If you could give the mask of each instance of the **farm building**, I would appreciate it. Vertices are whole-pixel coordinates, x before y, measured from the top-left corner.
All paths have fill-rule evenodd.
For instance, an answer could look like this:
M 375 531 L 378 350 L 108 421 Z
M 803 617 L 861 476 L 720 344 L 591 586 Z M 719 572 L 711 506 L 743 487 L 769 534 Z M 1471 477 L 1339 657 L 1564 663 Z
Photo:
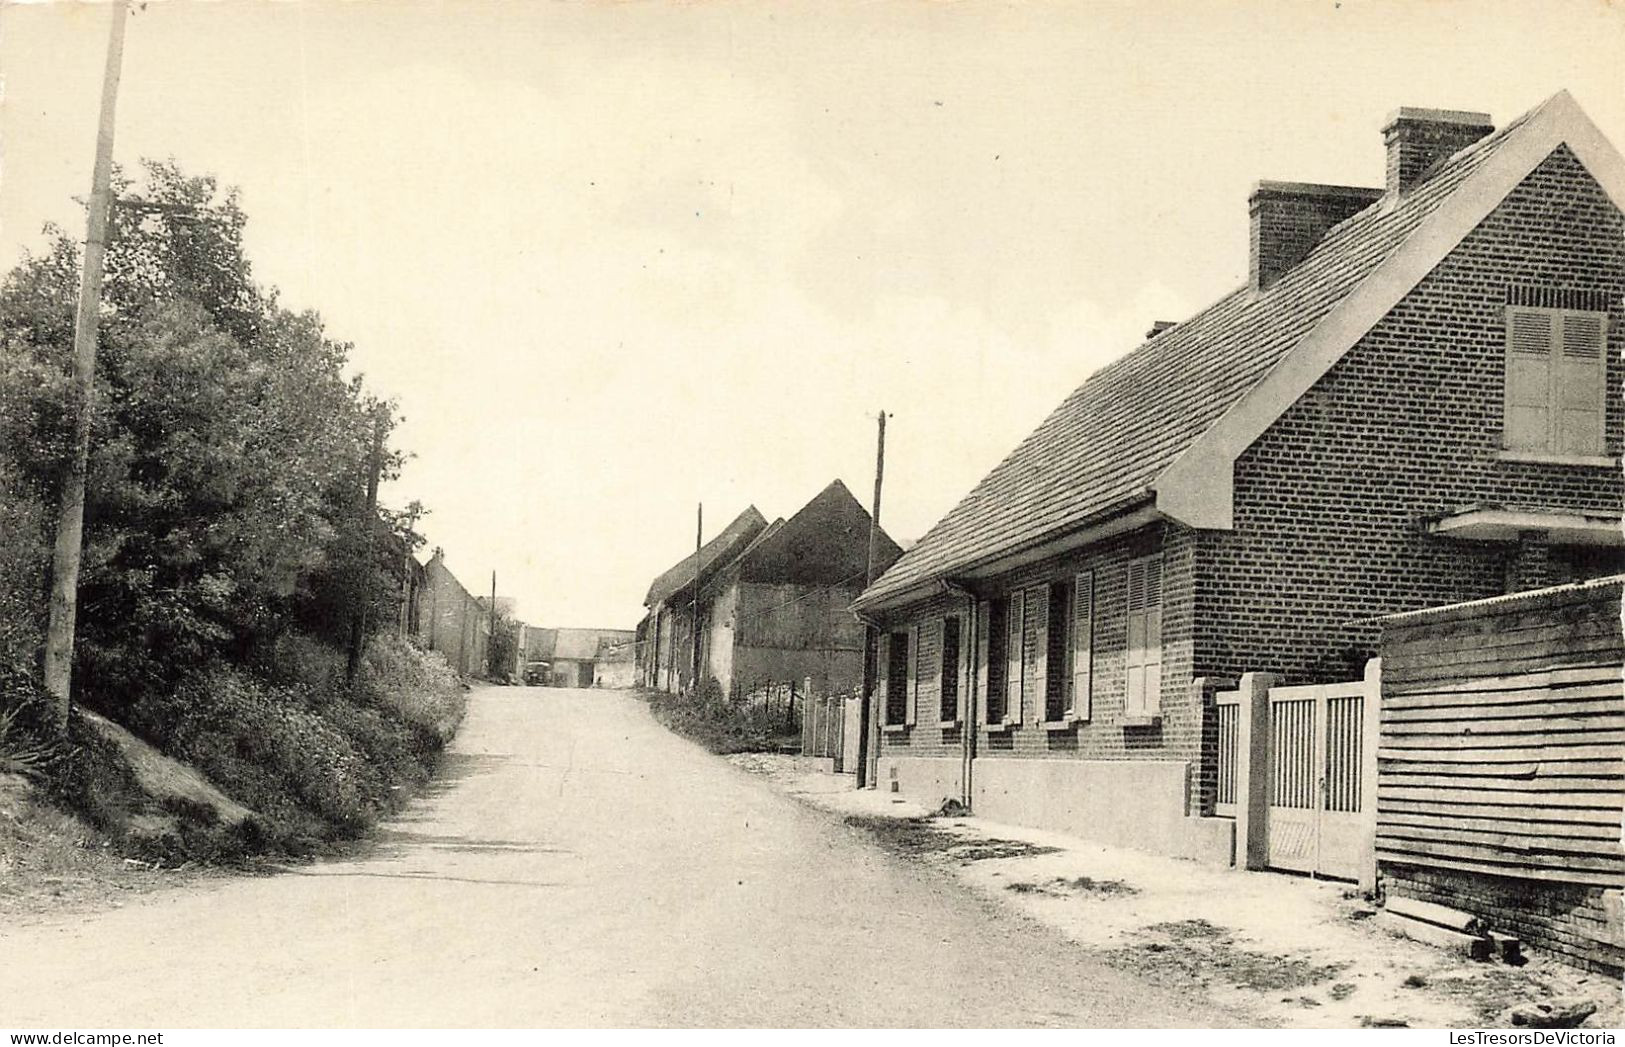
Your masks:
M 868 777 L 930 802 L 961 797 L 980 815 L 1223 864 L 1249 855 L 1253 844 L 1220 794 L 1221 694 L 1247 673 L 1268 673 L 1288 689 L 1362 680 L 1382 631 L 1375 617 L 1620 571 L 1625 294 L 1625 161 L 1565 93 L 1496 130 L 1486 114 L 1401 108 L 1383 127 L 1387 184 L 1374 189 L 1261 181 L 1250 197 L 1249 281 L 1182 323 L 1157 326 L 1141 346 L 1091 376 L 861 597 L 854 608 L 882 632 Z M 1315 740 L 1335 736 L 1356 767 L 1370 751 L 1368 699 L 1355 689 L 1277 695 L 1278 719 L 1260 722 L 1312 758 Z M 1335 798 L 1310 787 L 1279 802 L 1369 817 L 1361 786 L 1351 777 Z M 1289 847 L 1274 847 L 1279 865 L 1350 876 L 1348 865 L 1318 870 L 1318 815 Z
M 630 686 L 607 681 L 628 674 L 618 667 L 630 657 L 625 651 L 632 643 L 634 636 L 631 630 L 528 627 L 525 632 L 525 679 L 545 686 L 579 688 L 598 686 Z
M 680 692 L 692 685 L 694 660 L 693 625 L 697 609 L 699 628 L 698 659 L 702 683 L 726 698 L 772 685 L 811 680 L 816 691 L 854 690 L 862 683 L 864 630 L 848 608 L 863 586 L 869 552 L 870 516 L 841 481 L 835 480 L 789 519 L 767 525 L 753 507 L 738 518 L 714 541 L 660 576 L 651 587 L 644 636 L 644 677 L 663 689 Z M 877 535 L 877 569 L 883 569 L 901 553 L 882 530 Z
M 453 668 L 462 675 L 483 675 L 486 667 L 486 654 L 490 631 L 489 614 L 483 601 L 470 593 L 446 565 L 443 550 L 436 548 L 428 562 L 423 565 L 421 580 L 415 596 L 416 629 L 415 634 L 420 644 L 427 649 L 441 652 Z

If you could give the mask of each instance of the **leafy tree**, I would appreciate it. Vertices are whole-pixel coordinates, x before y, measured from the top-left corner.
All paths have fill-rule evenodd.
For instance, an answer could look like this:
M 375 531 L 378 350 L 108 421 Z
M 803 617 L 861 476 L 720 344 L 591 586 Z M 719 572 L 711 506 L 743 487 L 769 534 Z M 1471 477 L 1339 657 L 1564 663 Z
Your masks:
M 387 438 L 381 464 L 385 479 L 397 474 L 403 456 L 386 445 L 397 419 L 394 406 L 367 394 L 360 377 L 344 376 L 349 345 L 328 338 L 319 315 L 282 308 L 275 291 L 257 286 L 241 245 L 246 219 L 235 191 L 222 192 L 212 178 L 187 177 L 173 162 L 147 162 L 139 186 L 120 174 L 107 263 L 89 467 L 75 680 L 85 699 L 113 709 L 144 691 L 167 688 L 211 660 L 250 661 L 283 631 L 300 623 L 333 640 L 345 635 L 353 615 L 387 602 L 398 585 L 400 542 L 413 547 L 415 514 L 368 514 L 364 500 L 376 423 Z M 69 382 L 80 251 L 72 238 L 49 228 L 49 247 L 25 259 L 0 286 L 0 492 L 15 489 L 54 509 L 71 446 Z M 11 590 L 42 586 L 37 554 L 32 564 L 9 567 Z

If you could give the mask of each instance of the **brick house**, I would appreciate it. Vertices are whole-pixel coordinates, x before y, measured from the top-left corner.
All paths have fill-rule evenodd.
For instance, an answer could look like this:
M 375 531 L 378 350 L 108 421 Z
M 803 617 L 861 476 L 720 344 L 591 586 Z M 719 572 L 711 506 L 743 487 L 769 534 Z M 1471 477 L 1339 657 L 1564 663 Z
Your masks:
M 452 667 L 461 675 L 481 676 L 485 674 L 490 630 L 489 614 L 483 601 L 470 593 L 446 565 L 443 551 L 437 547 L 422 568 L 422 585 L 413 600 L 416 622 L 414 631 L 419 643 L 427 649 L 441 652 Z
M 664 574 L 651 587 L 650 615 L 640 633 L 654 639 L 643 646 L 661 688 L 686 691 L 693 673 L 693 620 L 698 610 L 700 681 L 727 699 L 770 684 L 799 683 L 810 678 L 820 693 L 854 690 L 862 684 L 864 631 L 848 609 L 863 587 L 869 549 L 870 516 L 840 480 L 833 481 L 791 518 L 757 526 L 762 517 L 751 508 L 701 551 L 696 603 L 693 555 Z M 877 571 L 895 562 L 901 551 L 883 531 L 877 532 Z
M 1621 567 L 1622 294 L 1625 290 L 1625 162 L 1565 92 L 1497 131 L 1484 114 L 1401 108 L 1384 127 L 1387 184 L 1381 189 L 1260 182 L 1251 197 L 1250 281 L 1184 322 L 1156 327 L 1143 345 L 1091 376 L 857 601 L 854 609 L 881 630 L 876 687 L 875 774 L 924 800 L 962 796 L 982 815 L 1158 851 L 1229 863 L 1235 852 L 1234 823 L 1214 815 L 1217 735 L 1210 695 L 1216 680 L 1264 670 L 1291 684 L 1358 679 L 1379 638 L 1372 617 L 1615 572 Z

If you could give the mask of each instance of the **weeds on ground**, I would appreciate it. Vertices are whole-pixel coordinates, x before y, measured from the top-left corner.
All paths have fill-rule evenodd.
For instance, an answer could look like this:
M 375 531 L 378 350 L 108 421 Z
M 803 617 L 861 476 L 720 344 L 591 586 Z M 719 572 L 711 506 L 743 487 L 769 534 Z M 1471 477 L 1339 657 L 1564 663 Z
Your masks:
M 983 860 L 1032 856 L 1059 852 L 1059 848 L 1006 839 L 963 836 L 944 829 L 927 817 L 895 818 L 851 814 L 844 819 L 847 825 L 867 831 L 885 848 L 906 857 L 919 859 L 938 854 L 965 863 Z
M 1347 963 L 1317 964 L 1303 957 L 1267 953 L 1240 947 L 1227 930 L 1200 918 L 1154 924 L 1139 932 L 1143 940 L 1104 953 L 1109 962 L 1163 984 L 1184 985 L 1220 980 L 1234 986 L 1264 992 L 1284 991 L 1329 981 L 1347 967 Z
M 640 690 L 637 695 L 647 702 L 654 717 L 670 730 L 699 744 L 719 756 L 751 752 L 774 752 L 800 745 L 800 727 L 798 722 L 787 722 L 783 713 L 745 702 L 731 702 L 721 698 L 720 688 L 713 681 L 696 696 L 673 695 L 662 691 Z
M 1124 896 L 1140 893 L 1137 888 L 1121 880 L 1096 880 L 1086 875 L 1072 878 L 1058 877 L 1043 883 L 1023 881 L 1007 884 L 1005 889 L 1022 894 L 1039 894 L 1060 897 L 1079 895 L 1099 897 Z

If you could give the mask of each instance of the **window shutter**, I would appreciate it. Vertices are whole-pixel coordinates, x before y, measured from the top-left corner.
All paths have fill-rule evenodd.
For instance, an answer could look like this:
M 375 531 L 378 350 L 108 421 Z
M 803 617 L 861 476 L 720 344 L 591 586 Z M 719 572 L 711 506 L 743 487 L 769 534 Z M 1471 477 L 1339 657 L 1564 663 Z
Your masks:
M 1160 556 L 1145 560 L 1145 584 L 1146 600 L 1143 654 L 1144 698 L 1143 707 L 1146 715 L 1160 714 L 1161 678 L 1161 635 L 1162 603 L 1161 584 L 1162 562 Z
M 878 720 L 883 724 L 890 724 L 890 668 L 891 664 L 890 653 L 891 640 L 889 632 L 882 632 L 878 637 L 874 694 L 880 713 Z
M 1024 663 L 1023 648 L 1024 622 L 1024 593 L 1018 592 L 1011 595 L 1009 599 L 1006 687 L 1006 701 L 1005 722 L 1019 724 L 1021 720 L 1023 689 L 1022 671 Z
M 1032 723 L 1041 725 L 1047 718 L 1048 635 L 1051 624 L 1048 619 L 1048 587 L 1030 591 L 1034 598 L 1028 602 L 1034 604 L 1034 666 L 1031 689 L 1034 697 L 1032 713 Z M 1056 666 L 1057 672 L 1061 671 L 1061 666 Z
M 1144 674 L 1146 623 L 1145 606 L 1145 561 L 1133 561 L 1128 564 L 1127 587 L 1127 632 L 1125 656 L 1125 715 L 1135 717 L 1145 715 L 1145 678 Z
M 1547 451 L 1552 449 L 1551 393 L 1553 380 L 1552 345 L 1556 332 L 1553 313 L 1531 309 L 1509 308 L 1507 319 L 1506 379 L 1503 442 L 1505 447 L 1516 450 Z
M 970 715 L 972 695 L 970 684 L 970 667 L 971 661 L 969 644 L 974 642 L 971 638 L 974 634 L 974 622 L 968 622 L 962 615 L 959 619 L 958 645 L 959 649 L 956 669 L 958 690 L 956 705 L 956 720 L 961 723 L 973 723 Z
M 1552 400 L 1555 417 L 1555 451 L 1560 454 L 1599 455 L 1604 452 L 1605 404 L 1606 314 L 1570 312 L 1561 316 L 1561 357 L 1555 362 Z
M 1072 659 L 1071 717 L 1077 720 L 1090 720 L 1092 713 L 1092 650 L 1094 607 L 1094 571 L 1087 571 L 1076 575 L 1074 582 L 1074 611 Z
M 909 645 L 907 664 L 907 698 L 905 712 L 905 724 L 911 726 L 916 723 L 917 713 L 919 680 L 918 665 L 921 653 L 920 638 L 920 627 L 914 624 L 909 631 Z
M 991 610 L 989 601 L 981 601 L 977 605 L 972 628 L 976 668 L 976 689 L 966 713 L 967 722 L 973 722 L 979 717 L 985 720 L 985 713 L 977 712 L 978 706 L 974 703 L 979 702 L 981 711 L 987 709 L 988 679 L 988 664 L 990 651 L 989 626 L 991 619 Z

